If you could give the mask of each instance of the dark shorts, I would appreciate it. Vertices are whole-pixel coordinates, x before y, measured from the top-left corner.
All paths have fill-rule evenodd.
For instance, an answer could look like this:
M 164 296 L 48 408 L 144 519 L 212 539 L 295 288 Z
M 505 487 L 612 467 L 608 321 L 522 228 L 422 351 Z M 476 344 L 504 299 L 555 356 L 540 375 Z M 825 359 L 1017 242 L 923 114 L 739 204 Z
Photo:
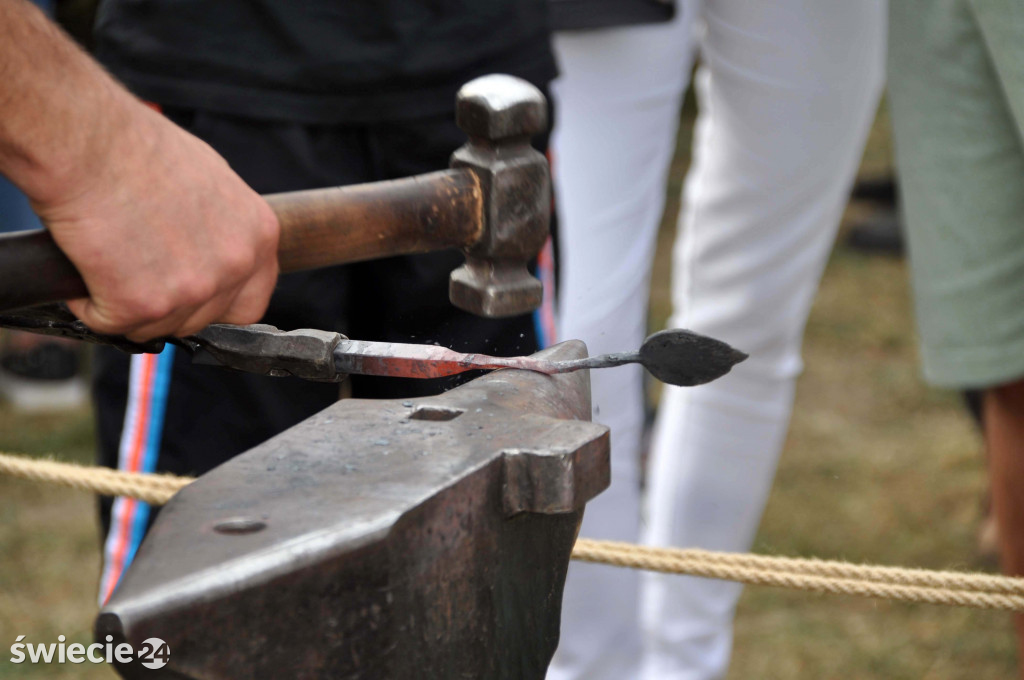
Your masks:
M 125 469 L 199 475 L 327 407 L 339 397 L 339 385 L 257 376 L 213 367 L 193 366 L 185 352 L 170 350 L 163 355 L 132 357 L 103 347 L 95 356 L 94 391 L 97 410 L 100 464 Z M 448 276 L 462 261 L 462 254 L 454 251 L 395 258 L 282 276 L 264 321 L 282 329 L 313 328 L 337 331 L 357 339 L 440 344 L 460 351 L 507 355 L 529 353 L 548 342 L 550 310 L 507 319 L 483 319 L 454 308 L 448 300 Z M 270 193 L 384 180 L 444 169 L 452 152 L 466 140 L 451 116 L 360 126 L 304 125 L 259 121 L 195 111 L 166 110 L 167 116 L 214 147 L 257 192 Z M 103 499 L 100 514 L 107 537 L 102 601 L 119 578 L 155 513 L 140 502 Z M 350 378 L 351 396 L 363 398 L 402 398 L 440 393 L 474 376 L 466 375 L 428 381 L 358 376 Z M 546 149 L 547 139 L 539 139 L 541 149 Z M 110 533 L 112 504 L 114 531 Z

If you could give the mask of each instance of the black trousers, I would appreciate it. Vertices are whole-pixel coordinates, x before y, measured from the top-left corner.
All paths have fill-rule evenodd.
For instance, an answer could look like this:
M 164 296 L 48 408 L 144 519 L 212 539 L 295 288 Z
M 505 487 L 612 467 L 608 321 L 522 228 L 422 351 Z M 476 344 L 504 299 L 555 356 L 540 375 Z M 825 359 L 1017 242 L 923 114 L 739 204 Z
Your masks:
M 193 366 L 183 351 L 133 380 L 129 399 L 130 358 L 118 351 L 102 348 L 95 357 L 93 389 L 97 411 L 100 464 L 109 466 L 190 475 L 199 475 L 327 407 L 339 398 L 339 385 L 252 375 L 215 367 Z M 461 263 L 462 255 L 455 251 L 394 258 L 282 276 L 263 322 L 285 329 L 314 328 L 337 331 L 357 339 L 440 344 L 460 351 L 512 355 L 534 352 L 540 343 L 534 315 L 492 320 L 476 317 L 451 306 L 447 293 L 449 273 Z M 466 140 L 455 124 L 453 115 L 369 125 L 308 125 L 260 121 L 196 111 L 164 110 L 170 118 L 214 147 L 258 193 L 271 193 L 392 179 L 447 168 L 449 155 Z M 474 376 L 466 375 L 429 381 L 351 376 L 352 396 L 364 398 L 394 398 L 432 395 L 448 389 Z M 144 519 L 121 508 L 114 519 L 125 532 L 133 522 L 139 535 L 156 515 L 144 507 Z M 111 500 L 101 501 L 101 519 L 106 534 L 111 524 Z M 546 150 L 547 138 L 535 140 L 541 150 Z M 140 535 L 118 539 L 137 544 Z

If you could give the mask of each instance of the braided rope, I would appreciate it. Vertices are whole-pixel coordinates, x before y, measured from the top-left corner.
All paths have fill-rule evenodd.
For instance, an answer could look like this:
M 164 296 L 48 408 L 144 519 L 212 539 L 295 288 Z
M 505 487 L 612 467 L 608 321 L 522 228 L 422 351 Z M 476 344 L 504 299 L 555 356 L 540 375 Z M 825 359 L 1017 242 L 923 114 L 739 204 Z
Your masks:
M 850 595 L 985 609 L 1024 611 L 1024 596 L 947 587 L 925 587 L 873 581 L 859 576 L 860 566 L 840 563 L 818 562 L 841 565 L 851 577 L 843 578 L 789 572 L 773 558 L 761 556 L 761 567 L 746 567 L 705 559 L 707 551 L 697 551 L 705 555 L 687 555 L 688 551 L 675 549 L 637 550 L 638 546 L 622 549 L 625 544 L 579 539 L 571 556 L 577 560 L 666 573 L 706 577 L 740 582 L 751 585 L 769 585 L 814 592 Z M 1024 579 L 991 576 L 1009 583 L 997 585 L 1003 591 L 1024 588 Z M 949 575 L 964 576 L 954 572 L 931 572 L 941 578 Z M 727 553 L 712 553 L 713 558 L 728 557 Z
M 668 573 L 730 580 L 752 585 L 769 585 L 814 592 L 840 594 L 986 609 L 1024 611 L 1024 579 L 983 574 L 850 564 L 845 562 L 718 552 L 695 549 L 658 548 L 617 542 L 578 539 L 572 554 L 575 560 Z M 132 497 L 157 505 L 164 504 L 179 490 L 195 480 L 185 477 L 133 473 L 9 455 L 0 453 L 0 474 L 88 491 L 103 495 Z
M 609 541 L 591 541 L 581 538 L 576 545 L 580 554 L 599 554 L 612 560 L 612 555 L 627 554 L 638 560 L 648 557 L 654 560 L 675 560 L 681 563 L 697 563 L 715 565 L 725 568 L 781 571 L 789 573 L 927 588 L 946 588 L 969 591 L 995 593 L 1024 597 L 1024 578 L 1011 578 L 986 574 L 871 565 L 857 565 L 846 562 L 813 558 L 796 558 L 692 549 L 664 548 Z M 581 556 L 576 559 L 587 560 Z
M 155 505 L 165 504 L 179 490 L 194 480 L 190 478 L 140 473 L 132 473 L 95 466 L 84 466 L 50 460 L 34 459 L 0 453 L 0 474 L 23 479 L 94 492 L 101 495 L 133 497 Z

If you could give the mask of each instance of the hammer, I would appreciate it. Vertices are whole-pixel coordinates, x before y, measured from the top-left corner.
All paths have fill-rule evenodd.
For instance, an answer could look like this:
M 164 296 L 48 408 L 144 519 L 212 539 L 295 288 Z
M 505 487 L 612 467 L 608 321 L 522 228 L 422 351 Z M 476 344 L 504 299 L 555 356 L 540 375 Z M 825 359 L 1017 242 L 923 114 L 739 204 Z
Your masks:
M 453 154 L 450 169 L 402 179 L 264 196 L 280 221 L 279 265 L 283 273 L 400 255 L 458 248 L 466 255 L 466 262 L 451 274 L 449 294 L 453 305 L 479 316 L 498 317 L 518 315 L 538 308 L 542 297 L 541 283 L 527 271 L 527 264 L 541 251 L 548 236 L 550 213 L 550 178 L 546 158 L 530 146 L 530 138 L 547 128 L 547 106 L 541 91 L 523 80 L 505 75 L 488 75 L 463 85 L 456 97 L 456 122 L 470 140 Z M 0 311 L 89 296 L 87 288 L 78 271 L 44 229 L 0 236 Z

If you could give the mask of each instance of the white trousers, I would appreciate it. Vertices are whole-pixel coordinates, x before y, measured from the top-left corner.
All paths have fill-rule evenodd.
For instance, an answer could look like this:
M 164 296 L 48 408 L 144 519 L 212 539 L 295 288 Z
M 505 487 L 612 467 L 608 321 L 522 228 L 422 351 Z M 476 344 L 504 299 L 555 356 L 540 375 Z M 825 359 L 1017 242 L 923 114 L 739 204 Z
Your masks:
M 585 339 L 592 354 L 635 349 L 645 336 L 650 270 L 682 99 L 698 45 L 701 59 L 696 82 L 700 108 L 673 260 L 673 314 L 668 326 L 688 328 L 726 341 L 751 355 L 729 375 L 705 387 L 666 389 L 657 418 L 642 528 L 638 454 L 642 425 L 642 373 L 635 367 L 592 372 L 594 419 L 612 427 L 612 487 L 586 507 L 582 536 L 735 551 L 749 550 L 760 520 L 788 425 L 804 327 L 884 84 L 885 0 L 683 0 L 679 17 L 671 24 L 558 34 L 555 43 L 562 74 L 555 84 L 557 122 L 553 145 L 562 248 L 559 337 Z M 721 678 L 727 669 L 738 584 L 645 573 L 573 562 L 565 591 L 561 640 L 548 680 L 689 680 Z

